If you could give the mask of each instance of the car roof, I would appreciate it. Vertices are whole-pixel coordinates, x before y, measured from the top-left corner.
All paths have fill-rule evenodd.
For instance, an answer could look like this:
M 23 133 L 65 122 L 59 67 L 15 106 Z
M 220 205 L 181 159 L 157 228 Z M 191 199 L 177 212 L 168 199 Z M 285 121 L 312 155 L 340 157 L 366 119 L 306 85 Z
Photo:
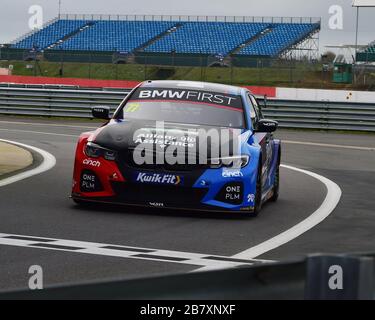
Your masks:
M 203 82 L 193 81 L 171 80 L 159 80 L 153 81 L 149 80 L 151 81 L 146 81 L 141 84 L 140 87 L 157 88 L 186 89 L 195 90 L 199 90 L 227 94 L 237 95 L 241 95 L 243 88 L 234 86 L 214 83 Z

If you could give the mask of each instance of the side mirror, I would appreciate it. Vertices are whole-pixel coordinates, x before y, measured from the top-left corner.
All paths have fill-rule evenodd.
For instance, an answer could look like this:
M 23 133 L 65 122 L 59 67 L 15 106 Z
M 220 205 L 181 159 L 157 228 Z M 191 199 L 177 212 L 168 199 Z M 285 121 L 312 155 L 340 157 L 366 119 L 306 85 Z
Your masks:
M 92 108 L 92 116 L 95 118 L 99 119 L 103 119 L 107 120 L 110 119 L 110 115 L 109 117 L 110 112 L 110 108 L 106 106 L 97 106 Z
M 266 119 L 262 119 L 258 121 L 257 126 L 255 131 L 258 132 L 270 133 L 275 132 L 278 126 L 278 122 L 273 120 Z

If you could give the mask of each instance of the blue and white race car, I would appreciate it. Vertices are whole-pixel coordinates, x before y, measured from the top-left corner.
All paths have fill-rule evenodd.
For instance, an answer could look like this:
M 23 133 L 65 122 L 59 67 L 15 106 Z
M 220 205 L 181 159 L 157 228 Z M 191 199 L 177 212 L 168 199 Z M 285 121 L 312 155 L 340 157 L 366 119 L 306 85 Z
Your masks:
M 109 107 L 93 107 L 93 117 L 109 120 L 103 126 L 92 132 L 82 133 L 77 146 L 73 182 L 72 198 L 77 203 L 95 202 L 166 208 L 208 211 L 243 212 L 257 216 L 266 200 L 277 201 L 279 193 L 279 170 L 281 154 L 280 141 L 273 138 L 273 133 L 277 127 L 277 121 L 264 119 L 257 100 L 251 92 L 245 88 L 209 83 L 182 81 L 147 81 L 134 88 L 117 109 L 111 118 Z

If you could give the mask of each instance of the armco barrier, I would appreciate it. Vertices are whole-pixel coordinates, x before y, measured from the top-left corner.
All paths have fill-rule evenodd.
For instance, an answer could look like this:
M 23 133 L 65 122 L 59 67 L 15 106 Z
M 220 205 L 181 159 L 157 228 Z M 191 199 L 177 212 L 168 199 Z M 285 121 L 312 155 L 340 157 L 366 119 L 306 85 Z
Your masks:
M 0 85 L 0 114 L 7 115 L 32 115 L 37 116 L 91 118 L 91 107 L 99 105 L 109 105 L 113 111 L 129 92 L 129 89 L 85 89 L 67 86 L 19 85 Z M 289 128 L 305 128 L 329 130 L 375 131 L 375 104 L 341 102 L 281 100 L 269 99 L 267 107 L 262 110 L 265 116 L 279 121 L 280 127 Z
M 110 106 L 113 111 L 130 91 L 128 90 L 106 90 L 90 89 L 84 90 L 66 86 L 46 86 L 30 85 L 26 87 L 22 86 L 0 86 L 0 114 L 17 115 L 45 116 L 52 117 L 64 117 L 87 118 L 91 118 L 91 107 L 101 105 Z
M 306 101 L 284 100 L 269 100 L 267 108 L 263 109 L 264 116 L 279 121 L 281 127 L 292 128 L 307 128 L 329 130 L 370 131 L 375 132 L 375 104 L 352 103 L 323 101 Z
M 360 255 L 314 255 L 295 261 L 263 264 L 231 269 L 154 277 L 139 279 L 121 280 L 105 282 L 93 282 L 84 284 L 66 285 L 38 290 L 23 290 L 8 292 L 0 292 L 0 300 L 9 299 L 128 299 L 136 300 L 140 299 L 153 300 L 169 299 L 178 300 L 193 300 L 203 299 L 208 300 L 219 299 L 237 300 L 254 299 L 311 299 L 316 300 L 325 299 L 346 300 L 350 299 L 375 300 L 374 254 L 362 254 Z M 331 279 L 334 275 L 330 269 L 334 265 L 337 274 L 333 287 Z

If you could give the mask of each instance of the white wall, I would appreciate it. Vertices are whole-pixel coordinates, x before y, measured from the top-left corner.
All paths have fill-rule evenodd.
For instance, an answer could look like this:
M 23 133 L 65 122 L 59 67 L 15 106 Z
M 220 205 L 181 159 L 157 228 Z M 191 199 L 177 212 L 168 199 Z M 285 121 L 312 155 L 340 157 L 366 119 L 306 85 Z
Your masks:
M 343 102 L 350 102 L 371 103 L 375 103 L 375 92 L 365 91 L 338 90 L 307 89 L 282 88 L 276 88 L 276 99 L 299 100 L 321 101 L 323 100 Z

